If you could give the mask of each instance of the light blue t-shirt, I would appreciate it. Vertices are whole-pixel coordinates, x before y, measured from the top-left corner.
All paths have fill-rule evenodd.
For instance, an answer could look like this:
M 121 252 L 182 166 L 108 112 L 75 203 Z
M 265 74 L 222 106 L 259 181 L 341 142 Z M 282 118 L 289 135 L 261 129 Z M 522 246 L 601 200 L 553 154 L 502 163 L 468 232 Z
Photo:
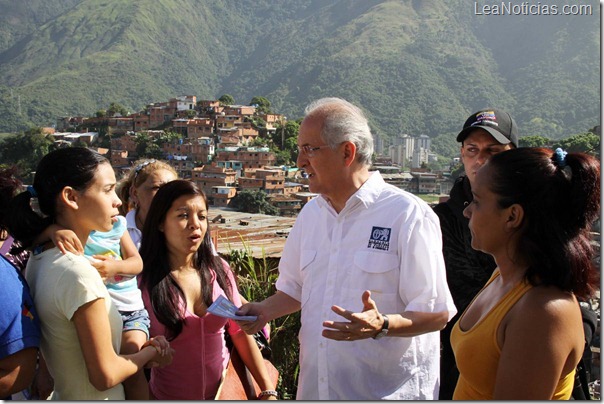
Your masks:
M 92 231 L 89 236 L 84 249 L 84 253 L 87 258 L 91 259 L 93 255 L 100 255 L 109 256 L 118 260 L 122 259 L 121 253 L 120 240 L 127 229 L 125 216 L 117 216 L 117 220 L 114 224 L 112 230 L 106 232 Z M 138 284 L 135 276 L 128 276 L 116 275 L 105 280 L 105 284 L 114 303 L 120 312 L 126 312 L 142 310 L 144 306 Z

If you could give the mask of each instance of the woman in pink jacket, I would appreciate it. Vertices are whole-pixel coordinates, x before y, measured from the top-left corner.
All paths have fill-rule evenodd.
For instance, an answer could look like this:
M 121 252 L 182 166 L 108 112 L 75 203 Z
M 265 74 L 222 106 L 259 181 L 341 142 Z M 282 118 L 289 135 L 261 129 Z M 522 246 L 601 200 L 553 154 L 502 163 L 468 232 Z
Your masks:
M 206 312 L 208 308 L 221 294 L 237 306 L 241 305 L 234 276 L 226 262 L 212 252 L 207 209 L 207 203 L 204 193 L 193 183 L 186 180 L 174 180 L 162 186 L 153 199 L 143 229 L 143 236 L 140 251 L 144 266 L 140 281 L 144 301 L 151 320 L 151 335 L 166 335 L 175 351 L 172 364 L 162 369 L 156 368 L 151 370 L 150 397 L 161 400 L 201 400 L 214 399 L 224 370 L 229 361 L 229 352 L 225 344 L 224 334 L 226 329 L 243 361 L 250 370 L 262 391 L 261 398 L 275 398 L 274 386 L 270 379 L 261 354 L 253 338 L 239 329 L 235 322 Z

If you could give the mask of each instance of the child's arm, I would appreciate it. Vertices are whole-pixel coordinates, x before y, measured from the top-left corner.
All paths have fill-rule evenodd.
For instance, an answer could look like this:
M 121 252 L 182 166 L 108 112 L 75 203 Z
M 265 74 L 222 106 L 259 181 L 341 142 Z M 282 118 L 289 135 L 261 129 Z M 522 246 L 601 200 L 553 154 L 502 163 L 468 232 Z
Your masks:
M 142 271 L 143 265 L 142 259 L 137 249 L 128 232 L 126 230 L 120 239 L 120 244 L 122 260 L 116 260 L 106 256 L 100 255 L 94 255 L 93 258 L 97 259 L 97 262 L 92 262 L 92 264 L 98 271 L 103 278 L 112 277 L 116 275 L 123 275 L 136 276 Z
M 64 254 L 69 251 L 76 255 L 80 255 L 84 253 L 84 249 L 80 241 L 74 232 L 71 230 L 66 229 L 56 224 L 51 224 L 40 233 L 34 240 L 33 245 L 35 246 L 45 242 L 50 239 L 56 247 Z

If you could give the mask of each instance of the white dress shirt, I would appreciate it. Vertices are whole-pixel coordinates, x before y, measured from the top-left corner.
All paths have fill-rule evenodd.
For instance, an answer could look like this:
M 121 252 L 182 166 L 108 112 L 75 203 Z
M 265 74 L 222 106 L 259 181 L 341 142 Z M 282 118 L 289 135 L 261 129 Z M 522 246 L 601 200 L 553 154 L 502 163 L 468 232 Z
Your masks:
M 300 357 L 300 372 L 297 400 L 314 400 L 437 399 L 439 387 L 439 360 L 440 340 L 438 330 L 415 337 L 386 337 L 378 340 L 336 341 L 322 337 L 323 320 L 348 321 L 332 312 L 331 305 L 337 305 L 355 312 L 363 311 L 361 297 L 364 290 L 370 290 L 380 313 L 391 314 L 412 311 L 429 313 L 448 311 L 450 320 L 456 312 L 446 281 L 444 261 L 442 255 L 442 240 L 438 218 L 427 204 L 412 194 L 385 183 L 379 172 L 373 172 L 368 180 L 347 202 L 343 210 L 338 214 L 322 195 L 307 203 L 299 215 L 286 243 L 279 267 L 278 290 L 301 302 Z

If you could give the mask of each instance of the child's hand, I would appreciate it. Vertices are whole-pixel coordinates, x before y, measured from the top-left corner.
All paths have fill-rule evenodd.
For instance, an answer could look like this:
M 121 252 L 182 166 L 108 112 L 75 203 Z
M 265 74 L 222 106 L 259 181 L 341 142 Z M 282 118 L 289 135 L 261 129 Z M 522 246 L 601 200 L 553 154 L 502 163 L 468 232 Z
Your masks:
M 147 363 L 146 367 L 162 367 L 168 365 L 172 362 L 172 357 L 175 350 L 170 347 L 169 343 L 164 336 L 159 336 L 152 338 L 143 345 L 141 349 L 147 346 L 153 346 L 157 352 L 155 356 L 152 360 Z
M 120 261 L 115 260 L 112 256 L 102 255 L 93 255 L 94 261 L 91 261 L 91 265 L 98 271 L 101 276 L 103 280 L 113 277 L 119 273 L 118 271 L 119 265 L 116 264 Z
M 73 231 L 66 229 L 60 229 L 50 233 L 52 234 L 50 236 L 52 241 L 59 250 L 64 254 L 70 252 L 77 255 L 81 255 L 84 253 L 84 249 L 80 241 L 77 237 Z

